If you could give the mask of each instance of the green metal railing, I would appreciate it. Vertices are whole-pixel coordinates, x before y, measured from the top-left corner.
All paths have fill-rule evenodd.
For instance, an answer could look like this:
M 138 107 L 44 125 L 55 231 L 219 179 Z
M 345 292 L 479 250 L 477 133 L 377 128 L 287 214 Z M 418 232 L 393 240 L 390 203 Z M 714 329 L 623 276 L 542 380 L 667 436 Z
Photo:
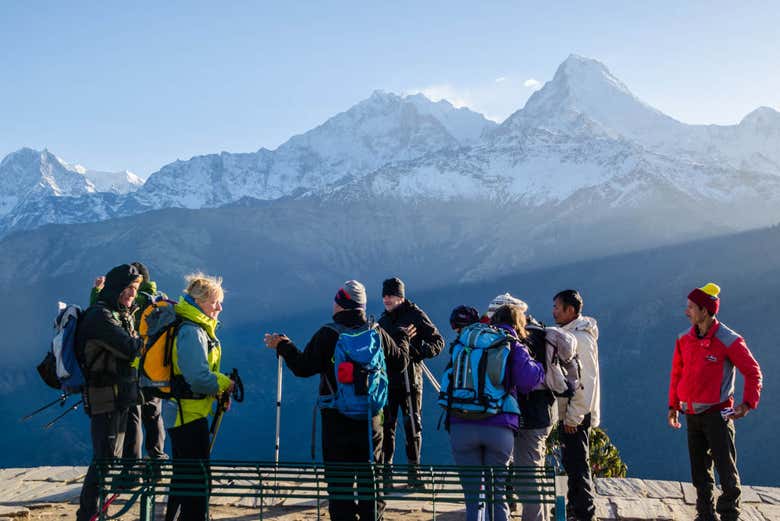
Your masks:
M 155 513 L 155 497 L 167 495 L 206 498 L 206 502 L 217 497 L 252 498 L 262 520 L 268 508 L 283 499 L 315 500 L 319 520 L 322 500 L 384 500 L 386 504 L 396 500 L 426 502 L 432 505 L 432 518 L 436 520 L 438 503 L 465 503 L 466 499 L 488 506 L 497 503 L 510 502 L 555 505 L 555 520 L 565 520 L 564 498 L 556 494 L 554 468 L 435 465 L 418 465 L 416 487 L 393 487 L 389 483 L 405 483 L 410 466 L 349 463 L 285 463 L 215 460 L 100 460 L 96 461 L 101 497 L 99 505 L 100 520 L 115 519 L 125 514 L 136 502 L 140 500 L 140 520 L 153 521 Z M 118 496 L 123 499 L 123 506 L 108 508 Z

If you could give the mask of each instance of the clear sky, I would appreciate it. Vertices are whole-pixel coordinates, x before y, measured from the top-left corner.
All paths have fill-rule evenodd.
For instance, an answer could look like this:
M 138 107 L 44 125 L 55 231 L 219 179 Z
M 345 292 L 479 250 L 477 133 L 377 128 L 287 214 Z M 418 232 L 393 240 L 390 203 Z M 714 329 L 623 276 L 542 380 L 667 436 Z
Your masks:
M 600 60 L 640 98 L 664 112 L 686 123 L 733 124 L 761 104 L 780 110 L 780 2 L 659 1 L 655 2 L 456 2 L 334 2 L 205 2 L 185 1 L 82 2 L 7 0 L 0 2 L 0 158 L 21 147 L 45 148 L 68 161 L 103 170 L 130 170 L 144 177 L 171 161 L 219 151 L 246 152 L 275 147 L 359 102 L 377 89 L 400 93 L 420 91 L 465 105 L 499 121 L 523 106 L 538 83 L 551 79 L 557 67 L 571 52 Z

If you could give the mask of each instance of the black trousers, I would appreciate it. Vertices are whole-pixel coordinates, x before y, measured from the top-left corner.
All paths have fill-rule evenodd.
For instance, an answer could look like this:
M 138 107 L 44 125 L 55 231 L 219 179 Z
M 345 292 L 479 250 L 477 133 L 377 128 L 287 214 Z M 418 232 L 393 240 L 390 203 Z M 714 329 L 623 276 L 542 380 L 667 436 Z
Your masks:
M 421 432 L 422 428 L 421 417 L 422 389 L 411 387 L 411 404 L 414 411 L 409 411 L 409 403 L 405 389 L 390 389 L 388 395 L 388 402 L 384 409 L 384 430 L 383 447 L 384 461 L 389 464 L 393 462 L 398 414 L 399 407 L 402 413 L 406 444 L 405 445 L 408 464 L 419 464 L 421 447 Z M 414 420 L 415 434 L 412 433 L 412 422 Z
M 329 497 L 329 509 L 330 519 L 334 521 L 357 521 L 359 516 L 360 521 L 378 521 L 382 519 L 385 506 L 380 489 L 376 485 L 376 480 L 369 465 L 368 420 L 352 420 L 332 409 L 323 409 L 321 413 L 322 417 L 322 445 L 325 474 Z M 381 414 L 373 418 L 371 435 L 373 459 L 378 463 L 382 463 L 382 437 Z M 361 490 L 361 498 L 356 500 L 349 498 L 332 499 L 335 494 L 352 496 L 349 490 L 355 480 Z M 329 467 L 327 463 L 353 463 L 345 475 L 344 467 Z
M 89 521 L 93 515 L 97 513 L 98 501 L 98 478 L 97 469 L 94 463 L 94 459 L 113 458 L 121 458 L 124 438 L 127 414 L 127 408 L 116 411 L 94 415 L 90 419 L 90 427 L 93 452 L 93 461 L 90 465 L 86 474 L 80 496 L 80 504 L 77 514 L 77 521 Z
M 739 517 L 739 505 L 741 493 L 740 479 L 736 465 L 735 430 L 733 421 L 724 421 L 718 410 L 695 415 L 686 415 L 688 445 L 691 468 L 692 482 L 697 491 L 697 514 L 704 520 L 715 519 L 714 513 L 715 509 L 720 516 L 721 521 L 736 521 Z M 717 472 L 723 493 L 718 497 L 716 510 L 714 503 L 714 486 L 713 463 Z
M 589 452 L 589 443 L 591 415 L 587 414 L 582 422 L 573 434 L 566 433 L 563 427 L 563 423 L 559 423 L 563 465 L 567 475 L 568 488 L 567 497 L 567 512 L 571 513 L 578 521 L 595 521 L 594 489 L 591 476 Z
M 123 454 L 124 458 L 142 459 L 142 444 L 148 457 L 152 459 L 163 459 L 167 457 L 164 451 L 165 437 L 165 431 L 161 414 L 161 398 L 153 398 L 140 406 L 131 407 L 128 411 L 128 415 Z
M 205 471 L 196 465 L 181 463 L 177 464 L 177 460 L 186 459 L 209 460 L 209 426 L 205 417 L 168 430 L 171 441 L 172 450 L 173 474 L 171 481 L 171 487 L 189 487 L 195 490 L 203 490 L 204 483 L 210 487 L 210 480 L 207 467 Z M 204 493 L 204 497 L 196 497 L 169 495 L 166 508 L 165 521 L 171 521 L 176 518 L 176 512 L 180 509 L 179 521 L 205 521 L 207 517 L 207 499 Z

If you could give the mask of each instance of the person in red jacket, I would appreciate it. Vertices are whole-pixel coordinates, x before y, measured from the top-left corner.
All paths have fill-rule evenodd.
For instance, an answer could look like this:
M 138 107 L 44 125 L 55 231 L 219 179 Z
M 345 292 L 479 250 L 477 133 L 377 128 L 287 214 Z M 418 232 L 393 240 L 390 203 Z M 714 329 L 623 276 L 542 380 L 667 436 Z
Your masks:
M 742 418 L 758 405 L 762 384 L 762 375 L 759 365 L 748 348 L 743 338 L 717 319 L 720 288 L 714 282 L 695 289 L 689 294 L 685 313 L 693 327 L 678 336 L 673 357 L 669 395 L 668 423 L 673 428 L 680 429 L 679 412 L 683 412 L 686 418 L 688 446 L 693 484 L 697 492 L 697 521 L 715 521 L 715 510 L 720 516 L 721 521 L 735 521 L 739 518 L 740 480 L 736 464 L 735 429 L 733 420 Z M 734 408 L 735 367 L 744 376 L 743 402 Z M 722 492 L 714 509 L 714 486 L 713 463 L 720 479 Z

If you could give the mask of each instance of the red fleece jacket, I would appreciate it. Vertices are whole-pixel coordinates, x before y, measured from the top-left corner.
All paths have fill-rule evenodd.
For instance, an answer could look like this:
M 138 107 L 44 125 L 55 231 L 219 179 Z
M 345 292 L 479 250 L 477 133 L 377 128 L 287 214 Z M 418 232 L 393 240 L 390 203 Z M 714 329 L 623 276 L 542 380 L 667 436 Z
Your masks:
M 716 319 L 704 338 L 698 338 L 695 325 L 677 338 L 673 357 L 669 393 L 669 407 L 690 414 L 698 414 L 720 405 L 733 405 L 735 374 L 735 367 L 744 376 L 743 402 L 753 409 L 758 406 L 762 384 L 762 375 L 760 367 L 748 348 L 743 338 Z

